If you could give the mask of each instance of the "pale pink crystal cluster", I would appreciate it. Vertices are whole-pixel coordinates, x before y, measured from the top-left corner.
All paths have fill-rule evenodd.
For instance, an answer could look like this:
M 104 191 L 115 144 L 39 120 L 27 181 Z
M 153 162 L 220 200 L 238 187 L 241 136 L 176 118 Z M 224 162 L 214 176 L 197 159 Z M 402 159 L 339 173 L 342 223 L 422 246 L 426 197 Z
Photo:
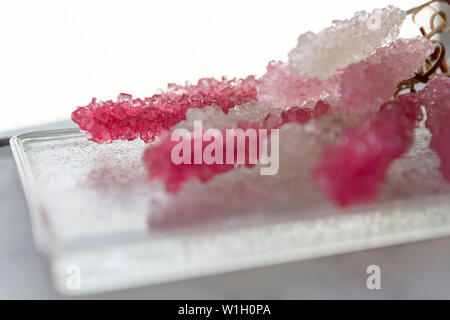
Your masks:
M 336 70 L 328 79 L 321 81 L 313 77 L 304 78 L 290 73 L 287 65 L 280 62 L 271 62 L 267 68 L 267 72 L 262 78 L 257 88 L 259 101 L 273 104 L 279 107 L 298 106 L 310 101 L 316 101 L 320 99 L 340 99 L 339 106 L 350 112 L 362 112 L 376 110 L 382 102 L 393 95 L 399 82 L 414 75 L 414 71 L 424 63 L 425 58 L 435 50 L 432 42 L 423 37 L 409 39 L 399 39 L 384 47 L 379 48 L 363 59 L 350 65 L 346 68 Z
M 290 174 L 295 171 L 308 173 L 323 192 L 341 206 L 374 201 L 390 164 L 405 153 L 414 141 L 414 130 L 422 118 L 421 104 L 426 107 L 427 125 L 432 134 L 431 147 L 442 158 L 441 170 L 445 178 L 450 181 L 450 149 L 446 143 L 450 138 L 450 82 L 446 75 L 435 76 L 430 82 L 427 88 L 417 93 L 405 94 L 393 99 L 398 83 L 415 75 L 416 71 L 435 50 L 433 43 L 424 37 L 396 40 L 406 12 L 392 6 L 370 12 L 359 12 L 350 20 L 334 21 L 332 26 L 316 34 L 308 32 L 299 37 L 298 44 L 289 54 L 288 62 L 270 62 L 264 75 L 258 78 L 253 76 L 240 80 L 217 80 L 210 78 L 202 79 L 195 85 L 180 86 L 171 84 L 166 92 L 143 99 L 132 99 L 131 95 L 121 94 L 116 101 L 101 102 L 94 99 L 88 106 L 73 111 L 72 118 L 93 142 L 110 142 L 116 139 L 132 140 L 139 137 L 146 142 L 153 141 L 159 134 L 161 139 L 149 145 L 142 158 L 151 179 L 163 182 L 168 193 L 176 193 L 194 181 L 206 183 L 215 177 L 242 166 L 253 168 L 254 164 L 247 161 L 249 154 L 245 155 L 246 162 L 240 165 L 219 163 L 205 164 L 194 164 L 194 154 L 189 154 L 192 164 L 174 164 L 170 155 L 177 142 L 171 139 L 170 131 L 182 128 L 192 132 L 195 121 L 202 121 L 203 129 L 215 128 L 224 133 L 227 128 L 259 129 L 280 129 L 280 155 L 283 159 L 280 163 L 280 170 Z M 202 152 L 209 146 L 203 139 L 200 143 Z M 194 151 L 195 138 L 189 141 Z
M 363 112 L 369 110 L 377 110 L 383 101 L 390 98 L 394 94 L 397 84 L 401 81 L 414 76 L 414 71 L 419 67 L 424 64 L 424 58 L 432 54 L 435 49 L 431 41 L 423 37 L 418 37 L 411 39 L 398 39 L 388 46 L 379 48 L 371 55 L 359 62 L 350 65 L 343 71 L 341 87 L 341 99 L 339 105 L 343 108 L 352 112 Z
M 258 101 L 265 103 L 271 104 L 278 107 L 283 108 L 291 106 L 301 106 L 310 101 L 317 101 L 321 99 L 327 99 L 338 98 L 340 95 L 340 88 L 342 72 L 337 72 L 328 79 L 322 82 L 316 78 L 312 77 L 305 78 L 291 74 L 289 70 L 288 65 L 281 62 L 271 61 L 267 67 L 267 71 L 262 77 L 257 89 Z

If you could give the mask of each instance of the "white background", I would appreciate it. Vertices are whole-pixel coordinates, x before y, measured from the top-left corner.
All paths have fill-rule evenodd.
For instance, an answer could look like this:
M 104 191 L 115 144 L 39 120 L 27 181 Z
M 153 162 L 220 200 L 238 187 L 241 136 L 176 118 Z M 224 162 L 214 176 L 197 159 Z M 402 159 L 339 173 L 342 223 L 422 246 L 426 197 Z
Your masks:
M 168 82 L 182 83 L 203 77 L 216 76 L 243 77 L 249 74 L 262 75 L 269 60 L 286 60 L 287 53 L 295 46 L 298 35 L 308 30 L 317 31 L 330 25 L 332 19 L 350 18 L 354 12 L 362 9 L 369 10 L 392 3 L 403 9 L 408 9 L 425 1 L 409 0 L 383 0 L 361 1 L 354 0 L 286 1 L 282 0 L 262 1 L 229 0 L 225 1 L 110 1 L 24 1 L 0 0 L 0 131 L 68 118 L 75 107 L 87 104 L 93 96 L 103 99 L 115 99 L 119 92 L 131 93 L 136 97 L 151 96 L 159 88 L 165 88 Z M 405 34 L 418 34 L 417 29 L 410 27 Z

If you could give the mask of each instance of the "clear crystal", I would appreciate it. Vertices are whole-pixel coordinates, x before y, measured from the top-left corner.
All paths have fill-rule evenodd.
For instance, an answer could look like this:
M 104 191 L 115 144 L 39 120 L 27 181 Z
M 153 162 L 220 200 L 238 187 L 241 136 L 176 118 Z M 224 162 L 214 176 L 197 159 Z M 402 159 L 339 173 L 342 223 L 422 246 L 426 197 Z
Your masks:
M 362 11 L 355 14 L 352 19 L 340 21 L 333 21 L 332 26 L 323 30 L 316 34 L 312 32 L 308 32 L 301 35 L 298 39 L 298 44 L 289 54 L 289 64 L 291 72 L 296 75 L 307 77 L 316 77 L 320 80 L 325 80 L 330 76 L 338 69 L 344 68 L 350 64 L 360 60 L 372 53 L 374 49 L 392 41 L 397 37 L 400 31 L 400 27 L 404 20 L 406 15 L 404 11 L 393 6 L 389 6 L 381 9 L 376 9 L 370 13 Z

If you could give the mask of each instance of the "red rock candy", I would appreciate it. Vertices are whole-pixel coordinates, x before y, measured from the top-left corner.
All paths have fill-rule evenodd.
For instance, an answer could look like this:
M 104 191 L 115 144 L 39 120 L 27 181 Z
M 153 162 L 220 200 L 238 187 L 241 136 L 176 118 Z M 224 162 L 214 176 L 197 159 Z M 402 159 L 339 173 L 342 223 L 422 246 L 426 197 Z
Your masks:
M 88 106 L 77 108 L 72 114 L 72 120 L 79 125 L 80 129 L 86 132 L 91 140 L 99 143 L 110 142 L 115 139 L 132 140 L 139 137 L 146 142 L 151 141 L 164 130 L 168 130 L 174 125 L 185 119 L 187 108 L 201 108 L 212 105 L 218 106 L 226 113 L 229 109 L 247 102 L 256 99 L 256 86 L 257 80 L 252 76 L 239 80 L 225 80 L 219 81 L 212 78 L 200 79 L 196 85 L 179 86 L 170 84 L 168 92 L 161 94 L 156 94 L 149 98 L 142 99 L 134 99 L 128 94 L 120 94 L 115 102 L 110 100 L 104 102 L 93 99 Z
M 413 132 L 417 122 L 422 116 L 419 100 L 417 94 L 409 94 L 398 97 L 396 101 L 384 103 L 377 114 L 371 118 L 367 118 L 354 128 L 347 131 L 342 134 L 335 145 L 325 150 L 321 161 L 315 172 L 315 179 L 320 188 L 336 202 L 342 206 L 371 201 L 375 198 L 380 185 L 384 181 L 386 171 L 391 162 L 402 155 L 413 142 Z

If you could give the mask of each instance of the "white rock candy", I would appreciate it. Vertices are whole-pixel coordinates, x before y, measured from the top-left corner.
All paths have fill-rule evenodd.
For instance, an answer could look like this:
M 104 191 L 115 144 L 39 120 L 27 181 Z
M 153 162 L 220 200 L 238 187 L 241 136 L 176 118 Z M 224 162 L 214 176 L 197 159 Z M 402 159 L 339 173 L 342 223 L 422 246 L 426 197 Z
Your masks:
M 389 6 L 381 9 L 376 9 L 370 13 L 363 11 L 357 12 L 354 17 L 348 20 L 337 20 L 333 21 L 332 26 L 323 30 L 316 34 L 312 32 L 308 32 L 301 35 L 298 39 L 298 44 L 289 54 L 289 67 L 292 74 L 307 77 L 316 77 L 320 80 L 325 80 L 330 76 L 338 69 L 344 68 L 350 64 L 360 60 L 370 54 L 377 48 L 394 40 L 399 34 L 401 26 L 406 16 L 406 12 L 393 6 Z

